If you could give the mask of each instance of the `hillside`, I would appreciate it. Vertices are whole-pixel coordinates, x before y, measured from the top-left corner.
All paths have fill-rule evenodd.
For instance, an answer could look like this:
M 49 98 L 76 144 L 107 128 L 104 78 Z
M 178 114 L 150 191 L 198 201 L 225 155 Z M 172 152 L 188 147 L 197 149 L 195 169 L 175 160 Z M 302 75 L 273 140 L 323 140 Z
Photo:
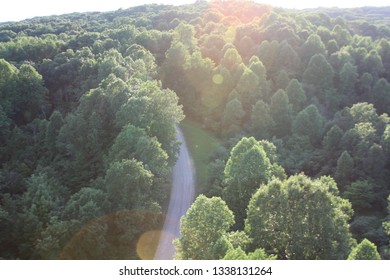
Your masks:
M 182 6 L 148 5 L 102 13 L 75 13 L 0 24 L 0 259 L 138 259 L 137 242 L 145 232 L 161 230 L 169 198 L 172 170 L 178 155 L 175 127 L 186 118 L 182 125 L 198 171 L 198 197 L 182 220 L 181 237 L 175 241 L 177 259 L 338 259 L 357 258 L 362 246 L 368 246 L 370 254 L 363 258 L 389 259 L 390 209 L 390 8 L 288 10 L 255 3 L 251 1 L 218 0 Z

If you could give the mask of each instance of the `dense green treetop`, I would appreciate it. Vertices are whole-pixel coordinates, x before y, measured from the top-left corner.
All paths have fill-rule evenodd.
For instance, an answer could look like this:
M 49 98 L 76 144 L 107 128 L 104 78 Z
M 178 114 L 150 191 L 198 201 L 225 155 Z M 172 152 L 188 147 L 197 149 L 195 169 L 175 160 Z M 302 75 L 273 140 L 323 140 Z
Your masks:
M 252 247 L 265 249 L 267 253 L 275 254 L 281 259 L 345 259 L 350 251 L 350 247 L 353 243 L 349 229 L 348 221 L 352 214 L 351 206 L 348 201 L 339 197 L 337 186 L 331 177 L 322 177 L 314 181 L 303 175 L 290 176 L 286 181 L 275 180 L 260 188 L 252 197 L 248 207 L 248 214 L 245 224 L 245 230 L 253 240 Z

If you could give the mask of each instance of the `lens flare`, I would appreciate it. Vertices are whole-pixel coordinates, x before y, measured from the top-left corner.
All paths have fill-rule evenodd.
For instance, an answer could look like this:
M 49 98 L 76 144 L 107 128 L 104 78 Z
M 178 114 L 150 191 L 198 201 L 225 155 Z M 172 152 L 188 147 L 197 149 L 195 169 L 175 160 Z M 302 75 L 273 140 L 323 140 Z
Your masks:
M 213 81 L 216 85 L 220 85 L 222 84 L 224 79 L 222 75 L 220 74 L 215 74 L 212 79 Z
M 149 231 L 142 234 L 137 243 L 136 250 L 138 255 L 141 260 L 150 260 L 154 259 L 154 258 L 162 232 L 160 231 Z

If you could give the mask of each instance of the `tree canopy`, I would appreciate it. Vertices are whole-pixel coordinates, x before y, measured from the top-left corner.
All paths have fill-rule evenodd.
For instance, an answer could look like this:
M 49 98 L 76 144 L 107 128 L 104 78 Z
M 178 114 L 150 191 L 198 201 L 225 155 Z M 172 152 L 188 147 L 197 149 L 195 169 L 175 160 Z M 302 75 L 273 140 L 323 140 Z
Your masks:
M 176 129 L 182 127 L 197 171 L 197 199 L 182 220 L 182 231 L 176 242 L 177 259 L 340 259 L 366 257 L 389 259 L 388 199 L 390 192 L 390 11 L 388 7 L 368 7 L 356 9 L 321 8 L 308 10 L 290 10 L 248 1 L 230 0 L 213 0 L 179 6 L 147 5 L 107 12 L 75 13 L 0 24 L 0 259 L 46 259 L 151 258 L 151 254 L 138 254 L 135 244 L 145 231 L 160 231 L 168 205 L 173 170 L 181 144 L 176 137 Z

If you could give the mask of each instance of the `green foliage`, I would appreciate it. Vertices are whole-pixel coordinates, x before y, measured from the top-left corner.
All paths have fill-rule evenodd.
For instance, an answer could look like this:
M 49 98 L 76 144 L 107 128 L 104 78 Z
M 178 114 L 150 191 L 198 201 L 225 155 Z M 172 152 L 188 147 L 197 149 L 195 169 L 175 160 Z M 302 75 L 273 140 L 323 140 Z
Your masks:
M 108 162 L 111 163 L 125 159 L 135 159 L 143 163 L 146 169 L 150 170 L 156 177 L 165 177 L 168 173 L 168 155 L 161 147 L 161 145 L 155 137 L 149 137 L 144 129 L 138 128 L 132 125 L 126 125 L 118 135 L 115 140 L 109 151 L 108 158 Z
M 120 211 L 103 216 L 85 225 L 76 232 L 65 245 L 59 256 L 59 259 L 80 260 L 90 260 L 125 259 L 132 260 L 149 259 L 153 258 L 156 248 L 156 244 L 144 241 L 140 242 L 142 236 L 145 236 L 145 241 L 152 237 L 152 240 L 159 240 L 159 235 L 152 235 L 162 227 L 164 219 L 162 215 L 150 212 L 136 211 Z M 148 233 L 152 233 L 151 237 Z
M 335 172 L 336 179 L 341 183 L 339 184 L 343 185 L 346 183 L 351 181 L 353 173 L 354 165 L 354 161 L 353 159 L 347 151 L 344 151 L 340 156 L 338 160 L 337 161 L 336 174 Z
M 274 122 L 270 114 L 269 106 L 261 100 L 260 100 L 256 102 L 257 103 L 253 106 L 251 118 L 253 128 L 253 132 L 254 136 L 258 139 L 265 139 L 269 138 L 273 127 L 274 127 Z
M 245 115 L 245 111 L 243 110 L 241 102 L 236 98 L 227 103 L 226 106 L 223 116 L 222 123 L 222 127 L 225 134 L 233 136 L 240 130 L 241 120 Z
M 181 218 L 180 232 L 180 238 L 174 241 L 176 249 L 176 259 L 215 259 L 215 253 L 214 248 L 226 232 L 234 223 L 234 216 L 222 199 L 217 197 L 208 198 L 200 194 L 186 213 L 186 215 Z
M 341 139 L 343 135 L 343 132 L 339 126 L 335 125 L 334 126 L 333 125 L 329 131 L 328 131 L 323 139 L 323 145 L 324 149 L 328 152 L 333 151 L 337 151 L 339 147 Z
M 167 153 L 170 158 L 174 157 L 177 146 L 172 144 L 176 138 L 176 133 L 174 125 L 178 123 L 184 118 L 181 105 L 178 105 L 178 99 L 176 94 L 172 91 L 168 89 L 161 90 L 156 82 L 147 82 L 140 85 L 139 89 L 136 91 L 120 109 L 116 114 L 115 119 L 115 123 L 117 127 L 121 128 L 129 123 L 137 127 L 145 129 L 149 136 L 155 136 L 161 144 L 161 146 Z
M 32 175 L 28 183 L 28 190 L 24 193 L 23 197 L 23 201 L 24 209 L 26 215 L 32 215 L 36 217 L 41 225 L 45 226 L 50 220 L 53 216 L 59 217 L 65 200 L 67 196 L 67 190 L 61 186 L 59 182 L 54 178 L 50 177 L 47 173 L 36 174 Z
M 2 75 L 0 79 L 0 93 L 1 91 L 0 100 L 2 106 L 8 117 L 18 124 L 25 124 L 30 122 L 41 114 L 45 113 L 47 91 L 43 84 L 42 76 L 37 72 L 35 68 L 28 64 L 22 64 L 17 70 L 6 61 L 0 58 L 0 71 Z
M 291 79 L 286 89 L 286 93 L 289 99 L 289 102 L 292 104 L 294 112 L 298 112 L 303 109 L 307 101 L 307 98 L 304 90 L 301 83 L 296 79 Z
M 73 194 L 67 202 L 64 209 L 64 217 L 68 220 L 75 220 L 79 221 L 84 224 L 93 219 L 102 216 L 108 209 L 106 194 L 104 191 L 98 189 L 86 187 L 87 188 L 82 188 L 78 193 Z
M 253 252 L 247 254 L 239 247 L 235 249 L 233 248 L 229 249 L 223 259 L 226 260 L 274 260 L 277 258 L 274 256 L 268 256 L 265 251 L 266 250 L 260 249 L 258 249 Z
M 350 99 L 352 94 L 353 95 L 355 91 L 355 87 L 357 83 L 358 75 L 357 71 L 357 67 L 353 65 L 349 62 L 348 62 L 346 63 L 345 63 L 341 70 L 339 74 L 340 84 L 339 86 L 341 93 L 347 97 L 347 95 Z
M 220 65 L 224 67 L 230 71 L 234 71 L 242 61 L 242 59 L 240 55 L 236 49 L 234 48 L 229 48 L 225 53 L 222 59 L 221 60 Z
M 133 159 L 131 160 L 124 160 L 112 163 L 108 169 L 104 178 L 107 194 L 107 198 L 111 206 L 111 211 L 138 209 L 148 209 L 151 205 L 150 198 L 151 188 L 153 181 L 153 174 L 149 171 L 145 169 L 142 163 Z
M 379 113 L 384 113 L 389 112 L 390 106 L 390 86 L 389 82 L 382 78 L 378 80 L 375 84 L 372 92 L 373 98 L 373 102 L 375 106 Z
M 291 107 L 289 103 L 289 99 L 287 95 L 284 90 L 280 89 L 272 96 L 271 101 L 270 108 L 271 116 L 275 123 L 274 129 L 273 130 L 273 134 L 278 137 L 282 137 L 288 135 L 291 129 Z
M 303 75 L 303 83 L 309 96 L 316 96 L 323 104 L 327 104 L 324 102 L 328 99 L 327 95 L 329 95 L 330 91 L 333 87 L 333 81 L 334 71 L 331 65 L 327 61 L 323 54 L 316 54 L 311 57 L 307 67 Z
M 45 145 L 48 151 L 48 157 L 52 159 L 53 159 L 58 152 L 57 149 L 56 144 L 59 133 L 60 130 L 64 122 L 63 118 L 60 112 L 56 111 L 54 111 L 50 117 L 49 122 L 46 129 L 45 138 Z
M 248 138 L 244 137 L 235 145 L 226 164 L 224 172 L 224 180 L 225 188 L 223 193 L 223 197 L 235 215 L 238 226 L 239 228 L 241 226 L 245 217 L 245 209 L 242 208 L 242 205 L 246 205 L 253 194 L 261 185 L 266 183 L 274 176 L 284 175 L 279 174 L 279 166 L 275 163 L 271 162 L 266 152 L 262 142 L 258 142 L 252 137 Z
M 364 239 L 356 246 L 348 256 L 348 260 L 379 260 L 381 259 L 376 247 L 373 243 L 366 239 Z
M 350 200 L 355 211 L 359 212 L 367 209 L 371 208 L 373 201 L 374 203 L 375 195 L 373 189 L 372 182 L 366 181 L 356 181 L 351 184 L 352 185 L 347 186 L 345 191 L 343 194 L 344 197 Z
M 301 135 L 297 134 L 293 134 L 286 142 L 282 143 L 283 144 L 280 148 L 280 152 L 283 156 L 281 159 L 281 164 L 288 174 L 294 174 L 304 170 L 304 168 L 308 163 L 314 151 L 314 148 L 308 136 Z
M 220 140 L 216 138 L 215 135 L 204 129 L 197 124 L 187 119 L 185 119 L 181 124 L 181 128 L 186 140 L 186 143 L 190 152 L 195 165 L 196 175 L 197 189 L 200 191 L 207 190 L 208 186 L 207 182 L 210 180 L 213 175 L 213 169 L 209 165 L 211 155 L 218 150 L 221 146 Z M 215 175 L 219 177 L 223 177 L 223 170 L 225 166 L 225 162 L 222 161 L 217 163 L 217 167 L 216 167 L 218 171 Z
M 46 58 L 50 58 L 60 51 L 64 44 L 63 40 L 60 40 L 53 34 L 39 37 L 25 36 L 21 36 L 11 41 L 4 43 L 0 44 L 0 57 L 4 58 L 10 61 L 23 61 L 28 60 L 36 62 L 39 62 Z
M 385 209 L 389 192 L 390 118 L 390 33 L 387 8 L 370 8 L 348 10 L 320 9 L 307 12 L 278 9 L 248 1 L 225 1 L 208 4 L 201 1 L 193 5 L 178 6 L 150 5 L 104 13 L 76 14 L 46 17 L 0 25 L 0 236 L 1 258 L 21 259 L 40 258 L 151 258 L 154 249 L 140 255 L 135 250 L 136 240 L 147 231 L 160 228 L 162 219 L 158 214 L 105 215 L 111 211 L 136 208 L 157 211 L 166 204 L 170 170 L 175 162 L 179 144 L 176 140 L 176 127 L 186 115 L 192 122 L 183 126 L 196 167 L 198 193 L 223 196 L 236 215 L 235 229 L 242 229 L 250 197 L 276 177 L 285 179 L 284 168 L 289 175 L 304 172 L 314 179 L 327 174 L 335 178 L 344 197 L 350 199 L 356 214 L 352 223 L 354 236 L 359 240 L 366 238 L 375 243 L 384 258 L 388 258 L 386 251 L 388 240 L 381 225 L 388 226 Z M 207 257 L 221 259 L 229 251 L 238 258 L 267 258 L 260 249 L 251 257 L 249 251 L 261 248 L 282 258 L 345 258 L 347 250 L 336 246 L 349 242 L 327 243 L 333 227 L 342 229 L 337 239 L 346 236 L 344 220 L 326 214 L 329 209 L 338 209 L 338 203 L 328 204 L 317 199 L 323 192 L 314 195 L 308 191 L 302 204 L 309 209 L 314 202 L 322 209 L 321 215 L 313 208 L 312 220 L 301 223 L 298 217 L 290 217 L 286 224 L 298 229 L 291 236 L 278 233 L 281 241 L 270 248 L 250 243 L 261 235 L 249 236 L 243 231 L 225 232 L 214 241 Z M 316 225 L 321 232 L 302 230 L 307 223 Z M 272 216 L 276 222 L 287 216 L 289 209 Z M 234 145 L 242 138 L 248 143 L 240 148 Z M 282 197 L 294 196 L 282 188 Z M 322 229 L 316 221 L 323 221 L 329 218 Z M 317 234 L 317 248 L 311 235 Z M 217 139 L 208 132 L 222 137 Z M 158 240 L 158 234 L 150 239 Z
M 57 139 L 57 146 L 62 157 L 61 165 L 63 165 L 63 172 L 67 178 L 66 185 L 76 190 L 87 185 L 90 180 L 94 179 L 103 174 L 103 152 L 107 150 L 116 132 L 114 125 L 114 108 L 110 105 L 108 96 L 100 89 L 89 91 L 89 94 L 84 95 L 77 110 L 73 113 L 68 114 L 59 132 Z
M 229 242 L 232 246 L 234 248 L 241 248 L 244 250 L 246 250 L 252 241 L 247 234 L 243 231 L 232 231 L 234 232 L 229 232 L 226 237 Z
M 387 221 L 383 222 L 383 227 L 387 235 L 390 236 L 390 224 L 390 220 L 388 219 L 389 221 Z M 388 206 L 387 208 L 388 216 L 389 219 L 390 213 L 390 194 L 389 197 L 387 198 Z
M 306 64 L 310 61 L 313 56 L 318 55 L 326 55 L 326 49 L 324 44 L 321 39 L 321 37 L 315 34 L 313 34 L 308 37 L 306 41 L 302 46 L 302 56 L 303 60 Z
M 306 108 L 300 112 L 298 114 L 294 121 L 293 126 L 293 133 L 301 135 L 308 136 L 310 140 L 313 145 L 318 145 L 322 138 L 324 123 L 325 122 L 323 117 L 320 113 L 315 105 L 311 105 Z
M 344 259 L 350 251 L 350 247 L 353 243 L 349 230 L 348 221 L 352 214 L 350 203 L 339 197 L 336 183 L 329 177 L 322 177 L 316 180 L 311 180 L 303 175 L 295 175 L 284 181 L 275 180 L 259 189 L 253 196 L 248 207 L 248 217 L 245 224 L 245 230 L 253 240 L 252 247 L 257 248 L 264 248 L 267 253 L 275 254 L 282 259 Z M 276 217 L 275 213 L 279 213 Z

